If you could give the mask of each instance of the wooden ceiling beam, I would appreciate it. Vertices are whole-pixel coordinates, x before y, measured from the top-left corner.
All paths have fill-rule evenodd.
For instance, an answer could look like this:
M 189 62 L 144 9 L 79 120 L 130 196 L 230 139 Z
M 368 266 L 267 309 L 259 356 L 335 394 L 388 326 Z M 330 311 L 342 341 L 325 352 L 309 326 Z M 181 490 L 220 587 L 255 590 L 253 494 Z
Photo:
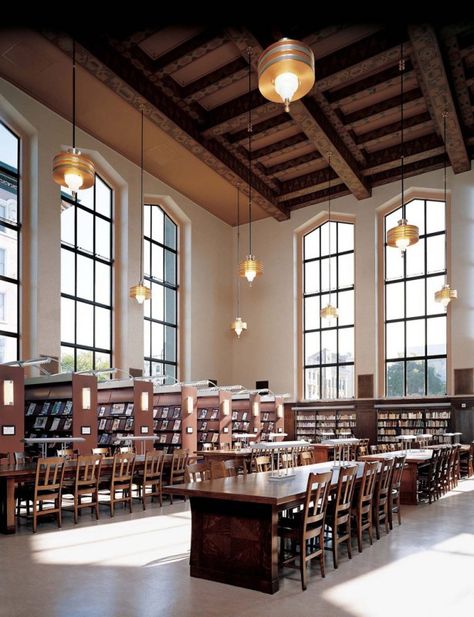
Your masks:
M 329 196 L 329 192 L 328 187 L 323 188 L 323 189 L 295 197 L 282 202 L 281 205 L 283 205 L 290 210 L 292 210 L 319 203 L 327 200 Z M 335 198 L 351 194 L 349 189 L 342 183 L 331 187 L 331 198 Z
M 314 161 L 322 158 L 321 154 L 316 151 L 301 155 L 282 163 L 276 164 L 272 166 L 266 166 L 262 165 L 265 174 L 271 176 L 280 173 L 288 171 L 299 166 L 307 164 Z
M 275 153 L 282 153 L 287 149 L 293 146 L 303 143 L 307 141 L 307 137 L 305 133 L 299 133 L 295 135 L 273 143 L 268 145 L 252 151 L 252 160 L 256 160 L 261 159 Z M 245 150 L 246 154 L 247 152 L 246 148 Z
M 428 24 L 409 25 L 408 29 L 413 51 L 412 59 L 428 108 L 439 134 L 443 136 L 443 113 L 448 111 L 447 126 L 447 138 L 446 147 L 449 159 L 454 172 L 459 173 L 469 170 L 471 166 L 455 105 L 452 96 L 443 60 L 434 29 Z
M 245 78 L 247 63 L 240 57 L 182 87 L 183 98 L 194 100 L 198 100 L 215 92 L 221 88 L 224 81 L 226 84 Z
M 322 168 L 323 169 L 300 176 L 293 179 L 281 182 L 280 199 L 287 194 L 291 193 L 327 182 L 331 179 L 332 180 L 338 177 L 335 171 L 329 167 Z
M 464 64 L 456 35 L 451 35 L 446 37 L 443 41 L 450 67 L 450 71 L 457 97 L 457 101 L 463 122 L 466 127 L 474 127 L 474 117 L 471 99 L 467 82 L 467 75 L 465 71 Z
M 405 159 L 411 156 L 442 146 L 442 140 L 435 132 L 429 135 L 409 141 L 405 141 L 403 151 Z M 382 165 L 393 161 L 400 160 L 402 152 L 401 151 L 401 144 L 396 145 L 388 148 L 382 148 L 382 149 L 367 155 L 368 166 L 369 168 Z
M 282 129 L 282 125 L 291 123 L 291 120 L 286 113 L 281 113 L 277 115 L 255 124 L 253 122 L 252 131 L 253 138 L 254 136 L 263 134 L 266 136 Z M 229 143 L 235 143 L 243 141 L 248 138 L 248 127 L 239 131 L 225 134 L 225 137 Z
M 362 121 L 366 121 L 367 119 L 385 112 L 394 108 L 400 107 L 401 99 L 399 94 L 395 96 L 380 102 L 347 114 L 341 114 L 341 118 L 344 124 L 351 125 Z M 404 93 L 404 107 L 411 102 L 423 98 L 423 94 L 420 88 L 416 88 Z
M 371 143 L 381 143 L 385 137 L 393 138 L 395 135 L 399 135 L 401 128 L 401 121 L 399 120 L 379 128 L 370 130 L 353 136 L 357 144 L 364 145 Z M 409 136 L 410 129 L 419 127 L 426 124 L 432 124 L 431 115 L 426 111 L 404 119 L 404 132 L 406 136 Z
M 435 155 L 409 163 L 404 168 L 404 178 L 413 176 L 431 171 L 436 169 L 443 168 L 445 159 L 444 153 Z M 372 174 L 369 177 L 372 186 L 379 186 L 400 180 L 401 180 L 400 166 L 394 168 Z

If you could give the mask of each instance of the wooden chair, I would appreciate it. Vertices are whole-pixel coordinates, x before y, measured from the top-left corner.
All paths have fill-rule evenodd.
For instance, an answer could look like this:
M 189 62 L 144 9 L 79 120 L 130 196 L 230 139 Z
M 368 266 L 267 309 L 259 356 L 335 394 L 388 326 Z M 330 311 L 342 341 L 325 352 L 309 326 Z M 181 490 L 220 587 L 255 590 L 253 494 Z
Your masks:
M 20 517 L 22 502 L 25 502 L 26 512 L 28 517 L 30 513 L 30 504 L 32 501 L 33 483 L 29 482 L 18 482 L 15 489 L 15 496 L 17 503 L 16 515 Z M 23 465 L 29 463 L 31 459 L 26 456 L 24 452 L 14 452 L 14 461 L 15 465 Z
M 131 446 L 122 446 L 124 447 L 119 447 L 119 453 L 125 454 L 126 453 L 134 453 L 134 448 Z
M 460 456 L 459 469 L 461 477 L 471 477 L 474 473 L 474 441 L 473 441 L 468 452 L 460 452 Z
M 23 452 L 14 452 L 14 460 L 15 464 L 26 464 L 30 462 L 30 458 Z
M 418 472 L 418 485 L 417 490 L 420 499 L 427 499 L 429 503 L 430 503 L 438 498 L 438 491 L 437 486 L 440 462 L 441 463 L 440 450 L 433 450 L 428 466 Z
M 186 469 L 185 482 L 197 482 L 201 481 L 210 480 L 211 476 L 210 465 L 207 463 L 193 463 L 187 465 Z
M 65 459 L 61 457 L 44 458 L 37 459 L 35 479 L 33 494 L 33 532 L 36 533 L 37 529 L 37 521 L 38 517 L 55 514 L 56 516 L 59 529 L 62 523 L 61 512 L 62 487 L 63 483 L 65 466 Z M 44 504 L 53 502 L 53 508 L 43 508 Z
M 269 456 L 257 456 L 259 457 L 255 457 L 255 462 L 256 472 L 265 472 L 270 470 L 271 468 L 271 460 Z
M 367 438 L 361 438 L 359 442 L 356 447 L 356 458 L 358 459 L 362 456 L 367 455 L 369 452 L 369 439 Z
M 403 472 L 405 465 L 405 461 L 406 455 L 394 457 L 394 462 L 389 493 L 388 514 L 388 521 L 390 529 L 393 529 L 393 514 L 397 513 L 398 524 L 401 525 L 401 507 L 400 503 L 401 489 L 401 484 Z
M 351 544 L 351 506 L 358 466 L 356 465 L 342 466 L 333 469 L 339 471 L 336 496 L 334 500 L 330 501 L 328 505 L 328 510 L 326 518 L 326 526 L 331 529 L 333 561 L 334 568 L 338 567 L 338 545 L 346 541 L 349 559 L 352 557 Z
M 310 465 L 313 464 L 313 457 L 312 452 L 308 451 L 304 451 L 300 453 L 299 458 L 299 464 L 302 466 Z
M 222 478 L 227 477 L 227 473 L 224 461 L 220 460 L 211 460 L 209 464 L 210 472 L 210 479 L 218 479 Z
M 450 490 L 454 489 L 457 485 L 459 481 L 460 477 L 460 445 L 455 445 L 452 450 L 450 462 L 449 467 L 449 488 Z
M 92 448 L 91 450 L 91 454 L 94 455 L 100 455 L 105 457 L 109 456 L 109 448 L 105 447 L 99 447 L 95 448 Z
M 389 533 L 389 516 L 388 512 L 392 470 L 394 465 L 394 459 L 386 459 L 381 461 L 381 469 L 378 475 L 375 491 L 375 496 L 373 508 L 373 515 L 376 532 L 376 538 L 380 540 L 380 525 L 383 521 L 386 533 Z
M 61 449 L 57 450 L 57 456 L 65 458 L 67 460 L 71 460 L 75 458 L 75 454 L 73 449 L 71 448 L 67 448 L 69 449 Z
M 356 524 L 356 530 L 358 546 L 358 551 L 362 553 L 362 540 L 364 531 L 368 532 L 370 544 L 373 545 L 372 528 L 372 520 L 373 500 L 379 462 L 375 461 L 373 462 L 365 462 L 363 476 L 358 490 L 356 506 L 353 509 L 352 514 Z
M 172 457 L 170 473 L 169 480 L 169 485 L 177 484 L 181 484 L 185 482 L 185 476 L 188 457 L 188 453 L 187 450 L 181 449 L 174 449 Z M 170 494 L 170 503 L 173 504 L 173 496 L 174 495 Z M 186 497 L 183 498 L 186 500 Z
M 135 463 L 135 454 L 131 453 L 116 453 L 113 458 L 112 475 L 110 481 L 110 513 L 112 517 L 114 516 L 115 504 L 120 502 L 129 504 L 129 511 L 132 512 L 132 486 Z M 121 493 L 121 497 L 116 497 L 117 492 Z
M 7 452 L 7 453 L 0 452 L 0 464 L 9 464 L 10 460 L 10 453 Z
M 300 568 L 302 589 L 307 590 L 307 571 L 306 566 L 308 562 L 317 557 L 319 558 L 321 576 L 325 578 L 324 549 L 324 532 L 325 520 L 329 490 L 331 483 L 332 471 L 321 473 L 309 473 L 303 511 L 293 518 L 281 517 L 279 522 L 278 533 L 282 541 L 281 558 L 281 564 L 287 564 L 295 560 L 297 556 L 296 551 L 288 557 L 284 558 L 284 539 L 290 540 L 293 549 L 297 543 L 300 547 Z
M 74 500 L 73 504 L 74 518 L 74 523 L 77 524 L 78 520 L 78 513 L 85 508 L 89 508 L 95 511 L 96 520 L 99 520 L 99 483 L 102 460 L 102 456 L 98 455 L 86 455 L 77 457 L 76 473 L 74 483 L 64 488 L 63 493 L 69 493 L 73 495 Z M 91 499 L 83 504 L 82 500 L 85 496 Z
M 154 496 L 158 496 L 162 508 L 162 496 L 164 457 L 163 451 L 155 451 L 146 451 L 143 470 L 136 475 L 134 481 L 138 488 L 139 497 L 142 499 L 143 510 L 147 509 L 145 502 L 147 496 L 150 496 L 152 501 Z M 147 493 L 146 488 L 150 487 L 151 491 Z
M 238 459 L 228 459 L 224 461 L 224 466 L 226 474 L 226 477 L 235 477 L 238 475 L 241 464 Z M 245 465 L 244 468 L 245 470 Z

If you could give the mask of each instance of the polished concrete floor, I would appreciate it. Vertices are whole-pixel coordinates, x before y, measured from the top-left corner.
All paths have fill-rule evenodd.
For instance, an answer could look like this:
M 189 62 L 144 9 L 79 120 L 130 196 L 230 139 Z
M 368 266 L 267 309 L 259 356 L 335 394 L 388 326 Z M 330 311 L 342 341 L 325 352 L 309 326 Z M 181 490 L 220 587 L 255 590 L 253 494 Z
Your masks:
M 120 509 L 115 518 L 110 520 L 106 508 L 98 524 L 85 513 L 77 526 L 73 525 L 71 516 L 66 514 L 63 528 L 59 530 L 50 522 L 41 522 L 38 534 L 33 535 L 29 526 L 22 522 L 18 535 L 0 537 L 0 617 L 7 617 L 261 617 L 426 617 L 444 617 L 448 615 L 473 615 L 474 607 L 474 480 L 464 480 L 457 489 L 436 503 L 403 508 L 403 523 L 371 547 L 367 543 L 362 554 L 355 552 L 351 561 L 343 554 L 339 570 L 334 570 L 328 553 L 326 579 L 321 579 L 317 565 L 311 569 L 307 591 L 302 593 L 298 570 L 284 570 L 279 592 L 272 596 L 236 587 L 190 578 L 188 567 L 190 535 L 190 514 L 188 505 L 181 502 L 159 508 L 155 505 L 143 514 L 138 504 L 132 517 Z

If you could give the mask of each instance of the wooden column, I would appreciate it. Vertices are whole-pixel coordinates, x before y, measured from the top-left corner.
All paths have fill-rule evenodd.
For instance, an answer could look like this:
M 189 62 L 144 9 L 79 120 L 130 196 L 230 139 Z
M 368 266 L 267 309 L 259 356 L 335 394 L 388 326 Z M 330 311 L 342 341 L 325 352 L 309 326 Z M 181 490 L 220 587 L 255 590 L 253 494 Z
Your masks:
M 24 369 L 19 367 L 0 365 L 0 452 L 9 452 L 12 463 L 14 451 L 20 452 L 24 452 L 24 443 L 21 441 L 24 437 L 24 418 L 25 414 L 24 403 Z M 5 381 L 14 383 L 7 385 L 6 390 L 13 388 L 13 400 L 5 400 L 5 394 L 4 385 Z
M 280 396 L 275 396 L 275 412 L 276 416 L 275 425 L 275 432 L 277 433 L 284 432 L 284 427 L 285 423 L 284 416 L 284 399 Z
M 134 380 L 133 399 L 134 405 L 133 409 L 134 425 L 134 435 L 138 437 L 143 436 L 153 436 L 154 432 L 153 425 L 153 385 L 150 381 Z M 144 440 L 144 452 L 154 450 L 154 443 L 150 440 Z M 137 452 L 142 451 L 140 443 L 140 447 L 135 449 Z
M 219 435 L 220 447 L 222 448 L 224 444 L 227 444 L 229 448 L 231 448 L 232 442 L 232 396 L 231 392 L 227 392 L 219 391 L 219 406 L 220 410 L 219 417 Z
M 72 379 L 72 400 L 73 404 L 72 423 L 72 437 L 83 437 L 86 441 L 73 444 L 73 448 L 78 450 L 79 454 L 86 455 L 91 454 L 92 448 L 96 448 L 98 443 L 97 393 L 97 379 L 94 375 L 78 374 L 73 374 Z
M 259 440 L 262 427 L 261 423 L 260 396 L 259 394 L 252 394 L 249 398 L 250 408 L 250 412 L 252 419 L 252 423 L 253 431 L 252 429 L 253 438 L 251 437 L 248 439 L 257 441 Z
M 181 391 L 182 397 L 181 409 L 182 419 L 182 445 L 183 449 L 187 449 L 191 456 L 197 449 L 197 389 L 192 386 L 183 386 Z

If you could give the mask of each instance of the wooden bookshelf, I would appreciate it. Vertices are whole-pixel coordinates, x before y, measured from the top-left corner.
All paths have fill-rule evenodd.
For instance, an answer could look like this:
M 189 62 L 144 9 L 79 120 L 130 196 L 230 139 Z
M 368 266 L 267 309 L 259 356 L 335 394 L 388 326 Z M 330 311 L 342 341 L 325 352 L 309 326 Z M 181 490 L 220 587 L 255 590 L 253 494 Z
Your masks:
M 13 458 L 13 452 L 24 452 L 24 445 L 22 441 L 24 434 L 25 417 L 24 406 L 24 369 L 21 367 L 16 367 L 0 365 L 0 412 L 1 416 L 0 431 L 0 452 L 9 453 L 12 460 Z M 13 396 L 8 400 L 5 399 L 4 381 L 11 382 L 6 387 L 7 393 Z
M 158 439 L 155 443 L 155 448 L 171 454 L 174 449 L 186 448 L 191 453 L 197 449 L 197 393 L 196 388 L 188 386 L 178 387 L 169 387 L 163 386 L 155 389 L 153 397 L 153 430 Z
M 397 443 L 399 435 L 428 433 L 435 436 L 447 432 L 450 426 L 451 412 L 449 405 L 437 409 L 435 405 L 431 407 L 413 404 L 401 404 L 399 405 L 384 405 L 377 409 L 377 439 L 378 443 Z
M 298 408 L 294 410 L 295 432 L 295 438 L 298 440 L 307 440 L 314 443 L 319 443 L 325 439 L 338 438 L 353 436 L 356 431 L 357 415 L 352 405 L 349 409 L 344 409 L 345 405 L 338 408 L 337 406 L 314 406 L 306 408 Z

